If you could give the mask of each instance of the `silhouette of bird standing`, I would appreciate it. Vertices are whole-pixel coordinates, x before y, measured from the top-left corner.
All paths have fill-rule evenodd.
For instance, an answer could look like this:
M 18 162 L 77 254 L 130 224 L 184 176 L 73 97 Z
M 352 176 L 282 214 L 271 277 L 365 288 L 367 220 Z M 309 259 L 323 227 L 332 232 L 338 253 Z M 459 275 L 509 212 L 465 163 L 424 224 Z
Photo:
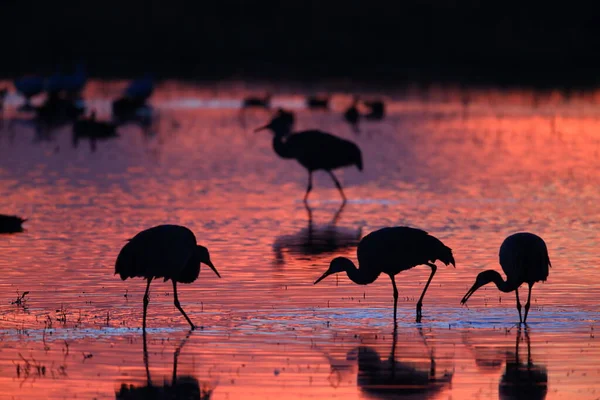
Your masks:
M 526 232 L 520 232 L 507 237 L 501 245 L 499 253 L 499 261 L 503 270 L 507 277 L 507 281 L 504 281 L 499 273 L 493 270 L 487 270 L 479 273 L 474 284 L 460 301 L 464 305 L 474 292 L 486 284 L 493 282 L 499 290 L 506 293 L 516 291 L 516 303 L 519 314 L 520 323 L 526 323 L 530 305 L 531 291 L 535 282 L 546 281 L 549 274 L 550 261 L 547 248 L 543 239 L 534 234 Z M 523 283 L 527 283 L 529 287 L 528 298 L 525 307 L 525 316 L 522 318 L 518 289 Z
M 291 127 L 290 118 L 280 112 L 266 125 L 255 130 L 256 132 L 268 129 L 274 133 L 273 144 L 274 151 L 281 157 L 287 159 L 295 159 L 308 170 L 309 176 L 308 185 L 304 199 L 305 203 L 312 188 L 312 172 L 319 170 L 324 170 L 331 176 L 345 203 L 346 199 L 341 185 L 332 171 L 338 168 L 355 165 L 361 172 L 363 167 L 361 151 L 356 144 L 319 130 L 310 130 L 291 133 Z
M 161 225 L 140 232 L 122 248 L 117 258 L 115 268 L 115 274 L 119 274 L 122 280 L 135 277 L 141 277 L 148 280 L 144 297 L 143 322 L 143 327 L 145 331 L 147 307 L 149 300 L 148 295 L 151 281 L 155 278 L 164 278 L 164 281 L 171 280 L 173 284 L 174 300 L 174 305 L 182 313 L 193 330 L 195 326 L 180 305 L 177 294 L 177 283 L 190 283 L 196 280 L 199 275 L 201 263 L 208 265 L 220 279 L 220 275 L 211 261 L 208 249 L 197 244 L 195 236 L 192 231 L 185 227 L 176 225 Z
M 21 218 L 17 216 L 13 216 L 5 215 L 0 214 L 0 233 L 14 233 L 23 231 L 22 224 L 26 219 Z
M 309 109 L 320 109 L 327 110 L 329 109 L 329 105 L 330 97 L 329 95 L 325 96 L 308 96 L 306 99 L 306 104 Z
M 360 115 L 357 107 L 359 99 L 358 96 L 354 96 L 353 101 L 350 107 L 346 110 L 344 114 L 344 118 L 352 127 L 354 132 L 357 133 L 359 132 L 358 123 L 359 123 Z
M 446 265 L 451 264 L 455 267 L 455 261 L 451 249 L 443 244 L 440 240 L 419 229 L 407 227 L 386 227 L 370 233 L 361 240 L 358 246 L 357 252 L 359 267 L 358 269 L 350 259 L 343 257 L 338 257 L 332 260 L 328 270 L 318 279 L 313 283 L 316 284 L 331 274 L 345 272 L 352 281 L 358 284 L 365 285 L 374 282 L 382 272 L 387 274 L 392 282 L 394 293 L 394 326 L 396 326 L 398 292 L 395 281 L 395 275 L 401 272 L 422 264 L 431 267 L 431 274 L 417 303 L 416 314 L 416 321 L 421 322 L 422 301 L 430 283 L 437 269 L 434 261 L 439 260 Z
M 385 115 L 385 105 L 383 101 L 379 100 L 375 100 L 371 101 L 364 101 L 365 106 L 371 109 L 369 113 L 365 115 L 365 118 L 371 120 L 382 120 Z

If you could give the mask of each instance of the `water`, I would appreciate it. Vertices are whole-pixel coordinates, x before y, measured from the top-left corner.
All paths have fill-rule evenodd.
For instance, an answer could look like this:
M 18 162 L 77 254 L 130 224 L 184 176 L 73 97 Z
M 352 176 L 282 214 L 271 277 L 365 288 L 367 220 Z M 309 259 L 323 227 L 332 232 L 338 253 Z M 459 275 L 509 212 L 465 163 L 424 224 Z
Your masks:
M 9 98 L 0 139 L 0 212 L 28 217 L 24 233 L 0 236 L 0 380 L 3 398 L 147 398 L 152 390 L 168 395 L 185 392 L 211 399 L 330 398 L 511 398 L 510 377 L 516 375 L 516 351 L 530 387 L 517 386 L 516 392 L 535 398 L 599 398 L 600 348 L 596 339 L 600 282 L 596 274 L 599 218 L 600 108 L 594 98 L 565 100 L 554 94 L 535 109 L 527 92 L 473 91 L 466 115 L 456 92 L 436 92 L 426 101 L 416 93 L 394 93 L 385 122 L 365 122 L 357 135 L 340 118 L 350 97 L 336 96 L 332 113 L 303 110 L 301 98 L 283 89 L 275 103 L 296 110 L 298 129 L 317 127 L 355 141 L 363 151 L 364 172 L 351 168 L 336 172 L 350 200 L 340 212 L 340 196 L 326 173 L 316 173 L 309 215 L 302 202 L 308 174 L 296 162 L 279 159 L 272 150 L 270 134 L 251 131 L 269 118 L 265 111 L 248 112 L 242 120 L 237 108 L 243 92 L 236 87 L 216 91 L 167 82 L 152 99 L 161 116 L 151 128 L 122 127 L 118 139 L 99 142 L 94 153 L 86 141 L 73 148 L 69 126 L 41 135 L 15 111 L 16 97 Z M 356 241 L 367 233 L 386 225 L 409 225 L 427 230 L 453 249 L 457 268 L 440 266 L 424 300 L 423 324 L 414 324 L 415 304 L 431 270 L 424 265 L 398 275 L 400 321 L 395 347 L 392 332 L 392 288 L 385 276 L 369 286 L 357 286 L 341 275 L 313 285 L 335 255 L 355 257 Z M 113 275 L 115 258 L 126 240 L 145 228 L 164 223 L 188 225 L 208 250 L 223 279 L 204 267 L 196 283 L 178 286 L 180 302 L 192 320 L 203 328 L 189 334 L 186 322 L 173 305 L 170 283 L 152 282 L 145 356 L 141 324 L 144 283 L 140 279 L 124 281 Z M 498 267 L 498 249 L 505 236 L 520 230 L 532 231 L 546 240 L 553 265 L 548 282 L 534 286 L 528 333 L 517 330 L 514 297 L 489 287 L 478 291 L 464 308 L 458 303 L 481 269 Z M 101 118 L 108 118 L 110 97 L 119 91 L 120 85 L 92 83 L 85 96 Z M 24 304 L 16 305 L 17 292 L 29 291 Z M 391 369 L 402 372 L 403 381 L 390 381 Z M 387 361 L 394 346 L 395 365 Z M 178 384 L 172 384 L 174 361 Z M 528 343 L 531 363 L 527 371 Z

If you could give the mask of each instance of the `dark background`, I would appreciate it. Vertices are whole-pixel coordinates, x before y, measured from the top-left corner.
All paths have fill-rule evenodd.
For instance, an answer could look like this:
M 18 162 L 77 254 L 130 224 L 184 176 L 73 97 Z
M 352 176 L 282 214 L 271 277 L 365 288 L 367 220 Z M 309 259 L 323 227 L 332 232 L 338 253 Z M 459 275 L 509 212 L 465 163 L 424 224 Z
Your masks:
M 136 0 L 76 1 L 0 0 L 2 49 L 0 76 L 9 77 L 30 73 L 53 73 L 60 64 L 67 73 L 78 60 L 85 62 L 89 75 L 97 77 L 131 77 L 152 71 L 156 76 L 202 80 L 234 78 L 309 81 L 323 79 L 348 78 L 368 82 L 454 82 L 538 86 L 569 86 L 592 87 L 600 83 L 600 65 L 597 54 L 600 50 L 600 6 L 593 2 L 457 1 L 376 1 L 300 1 L 172 1 Z

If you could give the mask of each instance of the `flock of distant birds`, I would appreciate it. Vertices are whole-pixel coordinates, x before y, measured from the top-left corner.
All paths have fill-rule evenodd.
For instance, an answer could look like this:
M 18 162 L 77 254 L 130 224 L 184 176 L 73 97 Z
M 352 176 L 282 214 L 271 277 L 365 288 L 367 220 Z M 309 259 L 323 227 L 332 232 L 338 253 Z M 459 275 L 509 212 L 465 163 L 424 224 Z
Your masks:
M 397 311 L 398 291 L 394 277 L 402 271 L 421 265 L 430 266 L 431 273 L 416 306 L 416 321 L 421 322 L 423 298 L 437 270 L 436 261 L 455 266 L 452 250 L 435 237 L 422 230 L 404 226 L 383 228 L 364 236 L 357 247 L 358 267 L 348 258 L 338 257 L 332 260 L 328 269 L 314 284 L 333 274 L 345 272 L 352 282 L 363 285 L 372 283 L 382 274 L 388 275 L 392 283 L 394 300 L 394 327 L 397 327 Z M 14 81 L 14 87 L 26 98 L 21 110 L 35 112 L 38 119 L 45 123 L 72 120 L 75 136 L 97 139 L 114 134 L 117 123 L 147 115 L 147 101 L 153 91 L 153 79 L 148 76 L 132 82 L 120 97 L 112 102 L 113 122 L 98 121 L 93 110 L 88 117 L 83 116 L 85 109 L 78 103 L 86 80 L 84 71 L 80 69 L 73 75 L 58 75 L 45 79 L 38 77 L 24 77 Z M 220 276 L 212 262 L 207 248 L 197 244 L 194 233 L 185 227 L 176 225 L 161 225 L 140 232 L 122 248 L 116 260 L 115 271 L 123 279 L 141 277 L 148 281 L 143 301 L 143 328 L 145 332 L 149 289 L 152 279 L 172 280 L 175 306 L 194 330 L 195 326 L 180 305 L 177 294 L 177 283 L 191 283 L 198 278 L 202 262 Z M 293 112 L 279 108 L 267 124 L 255 130 L 270 130 L 273 135 L 272 148 L 280 158 L 297 160 L 308 172 L 308 183 L 304 198 L 305 204 L 313 187 L 312 172 L 323 170 L 329 174 L 345 202 L 346 198 L 341 185 L 333 171 L 339 168 L 354 166 L 362 171 L 363 163 L 361 149 L 353 142 L 316 129 L 297 132 L 293 132 L 295 117 Z M 547 279 L 551 265 L 545 241 L 535 234 L 524 232 L 507 236 L 500 248 L 499 257 L 501 266 L 507 277 L 506 281 L 494 270 L 482 271 L 461 301 L 464 305 L 476 290 L 492 282 L 502 292 L 515 292 L 520 323 L 526 323 L 530 307 L 531 291 L 534 284 Z M 21 225 L 25 220 L 15 216 L 0 215 L 0 232 L 13 232 L 22 230 Z M 361 115 L 358 109 L 359 99 L 356 95 L 343 116 L 357 132 Z M 379 120 L 385 117 L 385 103 L 379 99 L 363 103 L 371 110 L 364 118 Z M 242 109 L 254 107 L 270 108 L 270 94 L 263 97 L 249 97 L 243 100 Z M 329 97 L 307 97 L 307 107 L 315 109 L 328 109 Z M 518 289 L 525 282 L 529 289 L 523 316 Z M 47 91 L 47 100 L 40 106 L 32 106 L 30 99 L 43 91 Z

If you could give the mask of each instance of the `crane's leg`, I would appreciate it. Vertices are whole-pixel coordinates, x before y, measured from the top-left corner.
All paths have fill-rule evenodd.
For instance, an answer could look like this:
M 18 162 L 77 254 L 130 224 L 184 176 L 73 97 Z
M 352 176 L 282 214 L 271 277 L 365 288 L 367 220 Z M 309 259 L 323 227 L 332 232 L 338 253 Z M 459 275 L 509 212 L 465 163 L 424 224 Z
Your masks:
M 337 179 L 332 171 L 327 171 L 333 180 L 343 199 L 343 203 L 345 204 L 346 202 L 346 198 L 341 185 Z
M 520 323 L 524 322 L 522 320 L 521 307 L 522 309 L 521 304 L 519 298 L 518 289 L 515 290 L 516 296 L 516 304 L 519 315 Z
M 174 304 L 176 307 L 182 314 L 190 325 L 192 330 L 194 330 L 195 326 L 182 308 L 179 302 L 177 292 L 176 285 L 176 281 L 173 281 L 174 300 Z
M 421 322 L 422 312 L 421 314 L 422 306 L 422 301 L 430 283 L 437 270 L 437 266 L 435 264 L 431 263 L 427 263 L 427 265 L 431 267 L 431 273 L 429 278 L 425 286 L 421 296 L 418 302 L 417 303 L 417 313 L 416 322 Z
M 398 295 L 398 291 L 396 286 L 394 277 L 393 275 L 389 275 L 393 285 L 394 303 L 394 330 L 396 330 L 397 324 L 397 307 Z
M 524 318 L 523 323 L 526 323 L 527 318 L 530 307 L 530 302 L 532 287 L 531 283 L 529 286 L 527 302 L 524 308 L 525 308 Z
M 143 300 L 143 330 L 145 333 L 146 326 L 146 322 L 147 308 L 149 301 L 149 289 L 152 278 L 148 278 L 147 285 L 145 293 Z
M 307 203 L 308 196 L 312 189 L 312 171 L 309 171 L 309 178 L 306 192 L 304 198 L 303 202 Z

